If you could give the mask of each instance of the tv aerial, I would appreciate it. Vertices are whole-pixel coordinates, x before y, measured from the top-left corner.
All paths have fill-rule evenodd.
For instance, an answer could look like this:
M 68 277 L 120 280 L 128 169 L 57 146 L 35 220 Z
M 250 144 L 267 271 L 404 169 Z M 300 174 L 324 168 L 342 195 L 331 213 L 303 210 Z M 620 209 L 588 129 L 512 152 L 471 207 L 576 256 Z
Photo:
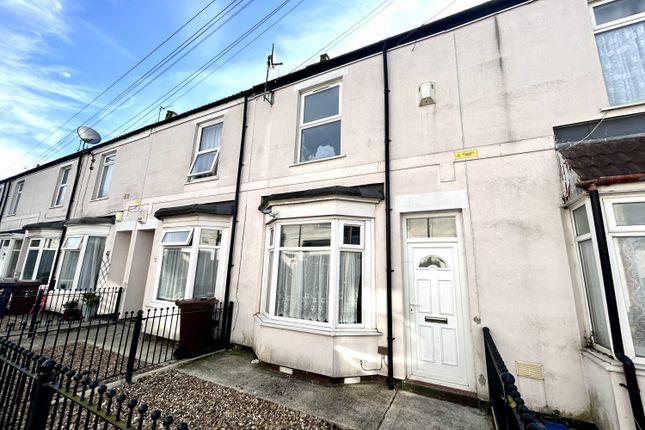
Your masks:
M 275 67 L 279 65 L 283 65 L 283 62 L 276 62 L 275 46 L 276 45 L 272 44 L 271 54 L 267 58 L 267 65 L 265 83 L 263 98 L 266 101 L 271 105 L 273 105 L 273 95 L 274 95 L 273 91 L 268 89 L 269 74 L 271 70 L 275 69 Z
M 90 127 L 81 125 L 77 129 L 77 133 L 79 137 L 81 145 L 80 145 L 83 149 L 87 146 L 93 146 L 101 142 L 101 137 L 99 133 Z

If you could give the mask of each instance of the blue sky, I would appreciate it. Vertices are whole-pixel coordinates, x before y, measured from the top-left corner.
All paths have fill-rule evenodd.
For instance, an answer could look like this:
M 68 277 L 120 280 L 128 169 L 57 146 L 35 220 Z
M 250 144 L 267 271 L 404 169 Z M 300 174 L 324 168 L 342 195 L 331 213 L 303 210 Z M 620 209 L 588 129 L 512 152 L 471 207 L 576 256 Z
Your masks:
M 349 35 L 325 50 L 332 57 L 386 37 L 483 2 L 479 0 L 330 0 L 323 1 L 305 0 L 94 0 L 89 1 L 53 0 L 0 0 L 0 175 L 0 179 L 78 150 L 75 128 L 82 124 L 91 125 L 101 133 L 105 140 L 157 120 L 159 104 L 180 113 L 264 81 L 266 55 L 274 42 L 279 60 L 285 64 L 272 72 L 272 77 L 287 74 L 354 24 L 365 23 Z M 153 68 L 201 28 L 210 23 L 208 30 L 171 60 Z M 100 94 L 203 8 L 201 13 L 105 93 Z M 175 93 L 166 94 L 210 61 L 212 65 Z M 223 51 L 266 16 L 267 21 L 228 51 Z M 257 40 L 242 48 L 258 36 Z

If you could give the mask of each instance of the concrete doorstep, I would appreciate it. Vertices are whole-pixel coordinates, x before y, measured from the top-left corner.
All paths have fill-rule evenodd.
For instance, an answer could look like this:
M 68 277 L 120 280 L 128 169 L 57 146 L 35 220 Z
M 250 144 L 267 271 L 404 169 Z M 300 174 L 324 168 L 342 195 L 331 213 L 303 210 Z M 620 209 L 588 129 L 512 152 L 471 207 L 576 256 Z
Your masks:
M 477 409 L 398 390 L 391 391 L 384 385 L 374 383 L 347 385 L 323 385 L 281 374 L 250 362 L 255 358 L 251 353 L 230 351 L 199 359 L 177 366 L 177 370 L 198 378 L 240 391 L 320 418 L 344 428 L 357 430 L 398 429 L 412 430 L 417 429 L 476 429 L 489 430 L 493 428 L 491 419 L 487 414 Z

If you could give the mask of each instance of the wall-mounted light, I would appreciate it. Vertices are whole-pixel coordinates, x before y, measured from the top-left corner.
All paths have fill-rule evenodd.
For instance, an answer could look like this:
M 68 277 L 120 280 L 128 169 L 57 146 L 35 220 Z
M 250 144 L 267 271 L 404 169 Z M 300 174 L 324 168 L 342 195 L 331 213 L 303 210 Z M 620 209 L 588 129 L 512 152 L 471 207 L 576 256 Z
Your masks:
M 273 212 L 271 208 L 266 208 L 262 210 L 262 213 L 274 219 L 280 214 L 276 212 Z

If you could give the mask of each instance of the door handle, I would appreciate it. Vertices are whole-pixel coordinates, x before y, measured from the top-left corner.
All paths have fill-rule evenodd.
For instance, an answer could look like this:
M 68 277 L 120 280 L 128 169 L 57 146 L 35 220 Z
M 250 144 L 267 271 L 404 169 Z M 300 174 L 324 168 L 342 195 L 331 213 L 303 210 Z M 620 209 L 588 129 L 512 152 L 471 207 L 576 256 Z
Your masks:
M 435 317 L 425 316 L 425 322 L 437 323 L 442 324 L 446 324 L 448 323 L 448 319 L 447 318 L 443 318 Z

